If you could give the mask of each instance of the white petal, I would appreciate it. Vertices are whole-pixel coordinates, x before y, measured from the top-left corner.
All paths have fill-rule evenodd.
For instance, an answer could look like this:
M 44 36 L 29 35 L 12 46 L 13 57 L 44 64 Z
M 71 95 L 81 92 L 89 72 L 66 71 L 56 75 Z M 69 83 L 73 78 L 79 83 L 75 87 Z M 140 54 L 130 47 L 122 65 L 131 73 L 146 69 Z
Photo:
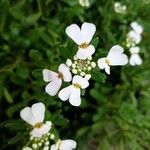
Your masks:
M 66 33 L 73 41 L 79 45 L 82 43 L 81 38 L 82 38 L 80 29 L 78 25 L 74 24 L 71 25 L 66 28 Z
M 142 60 L 140 56 L 137 54 L 132 54 L 130 59 L 129 62 L 131 66 L 140 65 L 142 64 Z
M 42 103 L 35 103 L 37 104 L 33 104 L 31 108 L 32 112 L 33 116 L 34 115 L 36 122 L 36 123 L 43 122 L 44 121 L 45 111 L 45 105 Z
M 131 27 L 136 33 L 141 34 L 143 31 L 143 27 L 141 25 L 136 22 L 132 22 L 131 25 Z
M 22 111 L 21 109 L 20 116 L 21 118 L 28 123 L 33 126 L 36 124 L 36 119 L 33 114 L 30 107 L 28 107 L 24 108 Z
M 129 50 L 131 54 L 138 53 L 139 53 L 140 49 L 141 48 L 137 46 L 135 47 L 131 47 Z
M 71 85 L 61 90 L 58 95 L 61 100 L 64 101 L 68 100 L 70 96 L 73 89 L 73 85 Z
M 82 77 L 78 75 L 75 75 L 73 78 L 72 83 L 75 84 L 79 84 L 83 90 L 84 89 L 87 88 L 89 85 L 89 83 L 87 79 Z
M 105 72 L 108 74 L 110 74 L 110 66 L 106 65 L 105 68 Z
M 114 66 L 119 66 L 126 65 L 128 63 L 128 59 L 127 55 L 123 54 L 124 49 L 120 46 L 118 45 L 114 45 L 116 46 L 113 46 L 110 50 L 108 55 L 106 59 L 108 59 L 109 63 L 109 65 Z
M 79 106 L 81 103 L 80 90 L 80 88 L 78 88 L 74 87 L 71 93 L 69 100 L 70 104 L 74 106 Z
M 57 80 L 52 81 L 47 85 L 45 89 L 46 93 L 47 93 L 52 96 L 56 95 L 60 88 L 62 84 L 62 80 L 58 78 Z
M 97 64 L 98 62 L 98 66 L 100 69 L 104 69 L 107 64 L 106 63 L 106 58 L 102 58 L 98 59 L 98 60 Z
M 88 44 L 89 44 L 92 39 L 94 34 L 96 30 L 96 28 L 94 24 L 85 22 L 85 23 L 82 24 L 81 28 L 82 38 L 82 42 L 84 42 Z
M 131 31 L 127 34 L 127 38 L 128 37 L 133 40 L 136 44 L 139 44 L 140 43 L 142 39 L 141 35 L 135 32 L 136 31 Z
M 29 147 L 25 147 L 21 150 L 33 150 Z
M 61 142 L 60 150 L 72 150 L 72 149 L 75 149 L 77 145 L 77 143 L 73 140 L 68 139 L 68 140 L 63 140 Z M 65 148 L 66 148 L 66 149 Z M 68 149 L 67 148 L 68 148 Z
M 84 60 L 93 55 L 95 51 L 95 49 L 93 45 L 90 45 L 86 48 L 80 48 L 79 46 L 79 48 L 76 55 L 78 59 L 83 59 Z
M 55 144 L 53 144 L 50 149 L 51 150 L 58 150 Z
M 52 127 L 46 124 L 43 124 L 42 127 L 38 128 L 34 128 L 31 132 L 31 135 L 34 137 L 41 137 L 46 134 L 48 133 L 51 128 Z
M 45 82 L 49 82 L 55 80 L 57 78 L 58 74 L 57 73 L 47 69 L 45 69 L 42 71 L 43 75 L 43 79 Z
M 70 82 L 72 79 L 72 75 L 69 68 L 64 64 L 61 64 L 59 67 L 58 71 L 62 73 L 63 74 L 63 78 L 65 82 Z

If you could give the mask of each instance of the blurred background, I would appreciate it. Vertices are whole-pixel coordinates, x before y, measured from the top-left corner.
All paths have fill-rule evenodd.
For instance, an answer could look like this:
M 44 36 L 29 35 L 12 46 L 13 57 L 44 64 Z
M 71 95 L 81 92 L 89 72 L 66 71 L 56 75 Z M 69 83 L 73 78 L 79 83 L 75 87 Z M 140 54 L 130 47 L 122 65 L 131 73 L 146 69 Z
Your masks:
M 81 2 L 77 0 L 0 0 L 0 122 L 0 137 L 1 141 L 0 150 L 19 150 L 27 143 L 28 139 L 26 131 L 26 124 L 20 118 L 19 113 L 21 109 L 34 103 L 40 101 L 46 105 L 46 117 L 51 120 L 55 125 L 56 130 L 62 139 L 70 138 L 76 140 L 78 145 L 77 150 L 150 150 L 150 0 L 122 0 L 121 3 L 127 6 L 126 13 L 115 13 L 114 6 L 115 1 L 111 0 L 89 0 L 88 6 L 83 6 Z M 73 107 L 68 103 L 64 103 L 58 98 L 49 96 L 45 93 L 44 88 L 46 84 L 43 80 L 41 71 L 45 68 L 53 70 L 57 69 L 60 63 L 65 62 L 67 58 L 72 58 L 76 49 L 74 42 L 69 39 L 65 33 L 65 28 L 69 25 L 73 23 L 80 25 L 84 22 L 91 22 L 95 24 L 97 28 L 93 41 L 96 47 L 95 61 L 99 58 L 107 55 L 110 48 L 116 44 L 122 45 L 125 49 L 125 53 L 130 57 L 129 51 L 125 44 L 126 35 L 130 29 L 130 22 L 136 21 L 143 26 L 144 30 L 142 37 L 142 41 L 139 45 L 141 49 L 140 54 L 143 61 L 142 65 L 133 67 L 129 65 L 122 67 L 112 67 L 111 74 L 107 76 L 103 71 L 90 81 L 90 86 L 86 91 L 82 99 L 82 103 L 81 107 Z

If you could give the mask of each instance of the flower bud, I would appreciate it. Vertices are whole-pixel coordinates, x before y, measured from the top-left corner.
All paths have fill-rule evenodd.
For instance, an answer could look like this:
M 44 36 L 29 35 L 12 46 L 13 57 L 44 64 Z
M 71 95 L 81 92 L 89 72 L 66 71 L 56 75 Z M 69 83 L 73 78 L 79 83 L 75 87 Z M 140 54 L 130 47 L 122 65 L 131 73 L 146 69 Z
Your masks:
M 86 74 L 85 77 L 88 81 L 91 77 L 91 74 Z
M 66 64 L 69 68 L 72 64 L 72 61 L 69 59 L 67 59 Z
M 77 74 L 77 70 L 76 69 L 72 69 L 72 72 L 75 74 Z
M 93 68 L 97 67 L 96 66 L 96 63 L 95 62 L 91 62 L 92 69 Z

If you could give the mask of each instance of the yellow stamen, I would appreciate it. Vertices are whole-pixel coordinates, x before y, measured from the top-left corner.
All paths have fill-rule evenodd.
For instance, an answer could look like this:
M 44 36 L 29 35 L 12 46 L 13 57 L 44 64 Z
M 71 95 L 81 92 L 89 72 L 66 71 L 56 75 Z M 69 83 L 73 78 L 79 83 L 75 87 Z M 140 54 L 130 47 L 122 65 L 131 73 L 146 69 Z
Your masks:
M 33 127 L 38 128 L 42 128 L 40 127 L 44 124 L 41 122 L 38 123 Z
M 64 79 L 62 78 L 64 78 L 62 73 L 60 71 L 58 74 L 58 78 Z
M 105 59 L 106 64 L 109 65 L 110 65 L 110 63 L 108 59 Z
M 75 88 L 79 88 L 82 87 L 78 84 L 77 83 L 73 84 Z
M 86 43 L 82 43 L 79 47 L 84 49 L 88 47 L 90 45 Z

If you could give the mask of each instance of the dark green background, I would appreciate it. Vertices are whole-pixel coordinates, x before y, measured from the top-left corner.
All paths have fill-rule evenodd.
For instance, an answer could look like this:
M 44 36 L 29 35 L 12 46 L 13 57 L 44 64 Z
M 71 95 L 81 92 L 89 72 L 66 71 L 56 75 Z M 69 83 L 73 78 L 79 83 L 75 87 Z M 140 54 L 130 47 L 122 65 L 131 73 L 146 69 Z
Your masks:
M 28 139 L 26 131 L 26 124 L 20 118 L 19 113 L 22 108 L 39 101 L 43 102 L 46 106 L 46 118 L 51 120 L 55 124 L 56 130 L 62 139 L 70 138 L 76 140 L 78 145 L 77 150 L 150 150 L 150 3 L 146 5 L 146 0 L 124 0 L 123 3 L 127 5 L 127 13 L 123 15 L 115 13 L 113 7 L 114 0 L 91 0 L 91 4 L 90 8 L 85 9 L 78 4 L 78 0 L 0 0 L 0 118 L 1 122 L 0 127 L 0 150 L 19 150 L 27 143 Z M 111 67 L 111 74 L 107 76 L 105 81 L 104 76 L 105 72 L 95 73 L 94 80 L 90 80 L 90 85 L 83 97 L 81 107 L 74 107 L 67 103 L 63 102 L 56 97 L 50 97 L 44 91 L 45 84 L 43 81 L 41 71 L 45 68 L 57 70 L 59 64 L 65 62 L 68 57 L 72 58 L 77 48 L 74 42 L 69 39 L 65 33 L 65 28 L 72 23 L 76 23 L 80 26 L 85 21 L 95 23 L 97 30 L 93 42 L 96 47 L 95 61 L 102 56 L 106 56 L 110 48 L 116 44 L 122 45 L 125 49 L 125 53 L 129 56 L 129 52 L 124 43 L 127 32 L 130 30 L 130 23 L 137 20 L 144 28 L 143 39 L 140 45 L 141 49 L 141 56 L 144 63 L 140 66 L 132 67 L 128 65 L 124 67 Z

